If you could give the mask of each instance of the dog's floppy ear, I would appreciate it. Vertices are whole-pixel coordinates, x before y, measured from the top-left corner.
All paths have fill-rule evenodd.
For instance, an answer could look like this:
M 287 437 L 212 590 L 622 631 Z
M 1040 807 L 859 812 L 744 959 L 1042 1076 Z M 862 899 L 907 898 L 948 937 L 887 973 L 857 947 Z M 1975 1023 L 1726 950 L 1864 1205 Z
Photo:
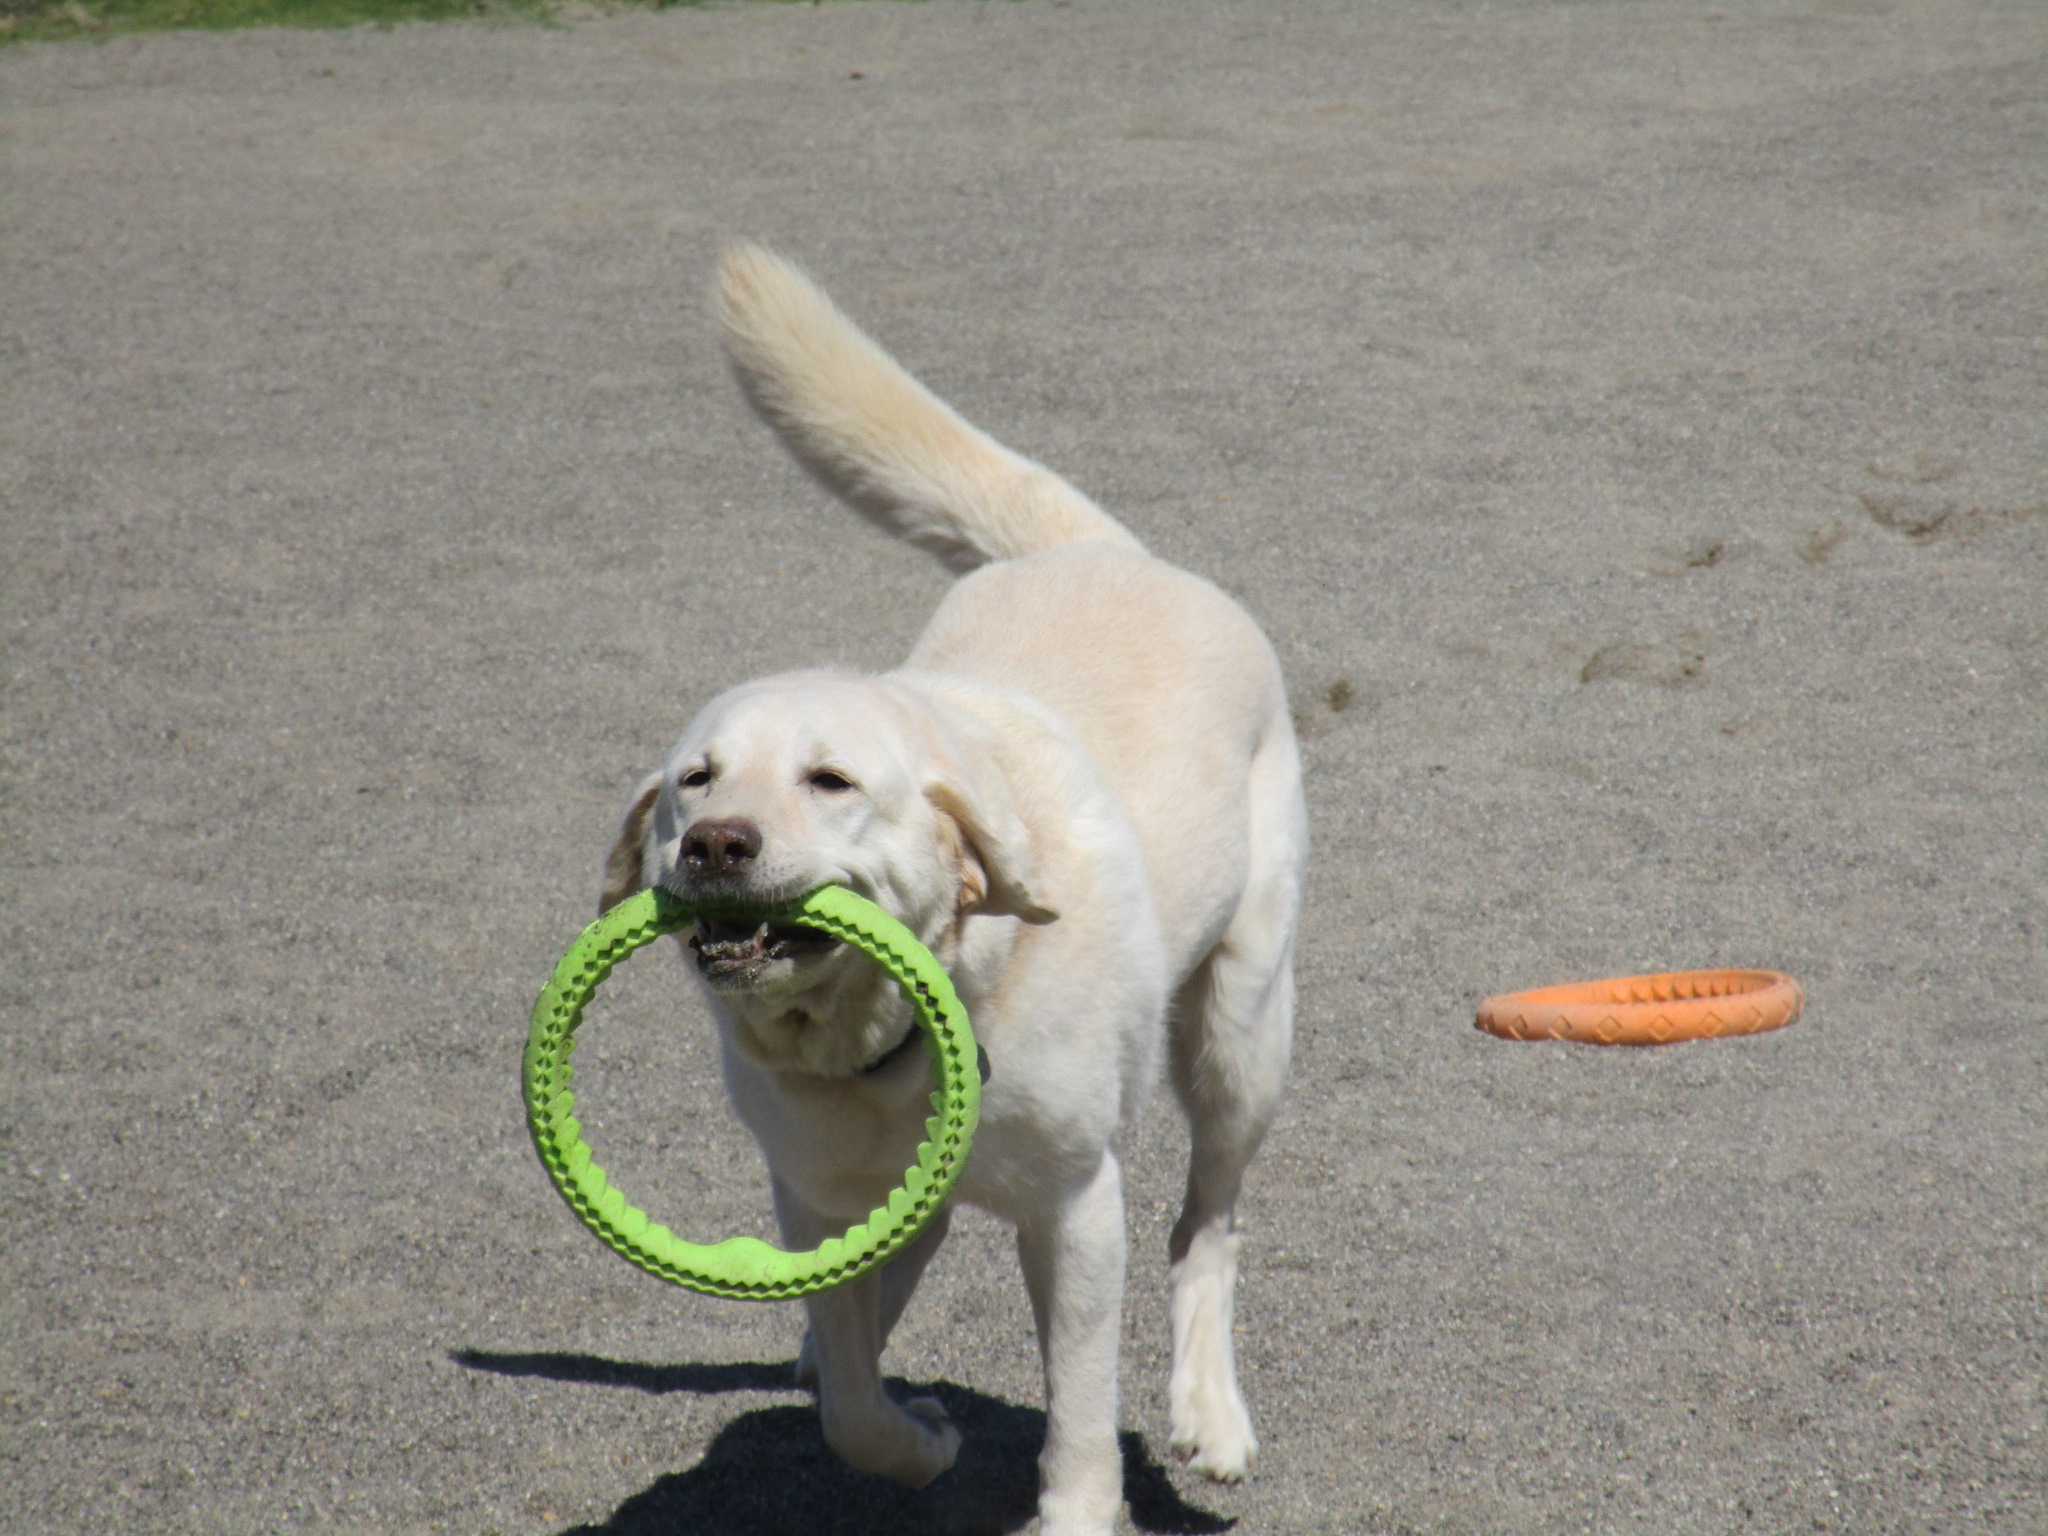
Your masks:
M 959 909 L 962 914 L 1012 915 L 1034 925 L 1056 921 L 1059 912 L 1036 901 L 1030 889 L 1031 867 L 1028 834 L 1003 795 L 967 791 L 956 781 L 936 780 L 926 785 L 926 795 L 941 818 L 958 835 L 962 870 Z
M 630 804 L 618 837 L 606 860 L 599 907 L 600 916 L 644 888 L 643 857 L 647 826 L 661 788 L 661 775 L 657 772 L 642 782 Z

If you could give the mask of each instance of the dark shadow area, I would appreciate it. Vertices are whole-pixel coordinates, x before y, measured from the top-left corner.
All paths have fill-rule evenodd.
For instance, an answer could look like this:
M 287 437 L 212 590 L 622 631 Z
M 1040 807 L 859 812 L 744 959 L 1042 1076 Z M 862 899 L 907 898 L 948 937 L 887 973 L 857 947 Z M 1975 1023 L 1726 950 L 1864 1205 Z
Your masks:
M 794 1392 L 794 1361 L 656 1365 L 560 1352 L 500 1353 L 465 1349 L 450 1351 L 451 1360 L 466 1367 L 512 1377 L 538 1377 L 565 1382 L 624 1387 L 652 1394 L 682 1393 L 715 1394 L 743 1391 Z
M 813 1406 L 776 1406 L 743 1413 L 722 1428 L 695 1467 L 663 1476 L 621 1504 L 604 1524 L 573 1526 L 564 1536 L 821 1536 L 999 1536 L 1028 1524 L 1036 1507 L 1036 1458 L 1044 1437 L 1044 1414 L 947 1382 L 913 1384 L 891 1379 L 893 1396 L 934 1396 L 945 1406 L 966 1439 L 955 1467 L 930 1486 L 915 1492 L 850 1469 L 825 1446 Z M 657 1365 L 560 1352 L 520 1354 L 455 1349 L 449 1357 L 463 1367 L 509 1376 L 618 1387 L 653 1393 L 793 1392 L 794 1362 Z M 1137 1529 L 1160 1536 L 1207 1536 L 1229 1530 L 1236 1522 L 1187 1503 L 1137 1432 L 1121 1434 L 1125 1498 Z

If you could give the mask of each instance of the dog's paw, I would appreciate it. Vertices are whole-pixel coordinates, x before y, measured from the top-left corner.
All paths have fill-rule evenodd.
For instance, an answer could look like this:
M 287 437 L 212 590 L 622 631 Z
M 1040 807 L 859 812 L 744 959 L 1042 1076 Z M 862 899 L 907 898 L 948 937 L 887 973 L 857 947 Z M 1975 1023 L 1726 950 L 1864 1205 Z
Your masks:
M 944 1407 L 936 1398 L 922 1397 L 909 1400 L 902 1405 L 905 1415 L 922 1430 L 926 1438 L 930 1471 L 914 1482 L 909 1476 L 901 1479 L 913 1487 L 922 1487 L 950 1468 L 957 1458 L 964 1439 Z
M 1123 1466 L 1113 1438 L 1101 1446 L 1102 1455 L 1085 1458 L 1062 1457 L 1057 1464 L 1041 1463 L 1042 1486 L 1035 1529 L 1038 1536 L 1113 1536 L 1123 1501 Z
M 919 1398 L 900 1405 L 879 1396 L 852 1413 L 835 1405 L 829 1392 L 820 1403 L 826 1443 L 847 1463 L 858 1470 L 889 1478 L 915 1490 L 927 1485 L 954 1465 L 963 1438 L 941 1404 L 930 1398 Z
M 1113 1536 L 1115 1528 L 1114 1519 L 1104 1521 L 1090 1520 L 1078 1522 L 1042 1514 L 1032 1528 L 1036 1536 Z
M 1246 1409 L 1237 1394 L 1194 1393 L 1187 1402 L 1176 1405 L 1172 1416 L 1171 1449 L 1193 1470 L 1219 1482 L 1237 1483 L 1248 1477 L 1256 1458 L 1257 1444 Z

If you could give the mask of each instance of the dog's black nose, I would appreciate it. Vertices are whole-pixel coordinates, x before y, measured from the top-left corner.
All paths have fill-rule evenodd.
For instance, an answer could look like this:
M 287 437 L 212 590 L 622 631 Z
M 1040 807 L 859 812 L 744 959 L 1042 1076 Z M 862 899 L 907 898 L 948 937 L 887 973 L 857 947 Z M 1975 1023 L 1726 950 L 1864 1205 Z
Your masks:
M 708 818 L 692 823 L 683 836 L 681 857 L 693 874 L 714 877 L 728 876 L 738 872 L 761 852 L 762 837 L 758 827 L 750 819 L 734 818 Z

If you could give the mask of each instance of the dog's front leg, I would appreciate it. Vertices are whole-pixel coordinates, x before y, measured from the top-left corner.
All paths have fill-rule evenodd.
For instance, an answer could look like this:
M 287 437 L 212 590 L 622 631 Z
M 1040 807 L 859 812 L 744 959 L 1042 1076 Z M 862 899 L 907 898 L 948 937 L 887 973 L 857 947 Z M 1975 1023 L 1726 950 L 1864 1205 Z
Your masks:
M 936 1399 L 918 1398 L 899 1406 L 885 1394 L 879 1360 L 886 1335 L 882 1317 L 881 1275 L 875 1272 L 805 1299 L 810 1326 L 804 1354 L 815 1378 L 824 1437 L 837 1454 L 855 1469 L 891 1478 L 918 1489 L 953 1466 L 962 1437 Z M 832 1231 L 777 1181 L 775 1205 L 785 1240 L 793 1247 L 813 1247 Z
M 881 1346 L 884 1350 L 926 1267 L 948 1232 L 952 1207 L 942 1207 L 923 1230 L 893 1258 L 876 1270 L 879 1281 L 879 1330 Z M 807 1329 L 795 1367 L 795 1384 L 802 1389 L 816 1389 L 818 1382 L 816 1343 Z
M 1047 1394 L 1047 1437 L 1040 1459 L 1039 1515 L 1043 1536 L 1108 1536 L 1122 1501 L 1122 1472 L 1117 1436 L 1117 1363 L 1126 1245 L 1119 1164 L 1107 1151 L 1091 1181 L 1055 1208 L 1018 1225 L 1019 1250 L 1040 1340 Z

